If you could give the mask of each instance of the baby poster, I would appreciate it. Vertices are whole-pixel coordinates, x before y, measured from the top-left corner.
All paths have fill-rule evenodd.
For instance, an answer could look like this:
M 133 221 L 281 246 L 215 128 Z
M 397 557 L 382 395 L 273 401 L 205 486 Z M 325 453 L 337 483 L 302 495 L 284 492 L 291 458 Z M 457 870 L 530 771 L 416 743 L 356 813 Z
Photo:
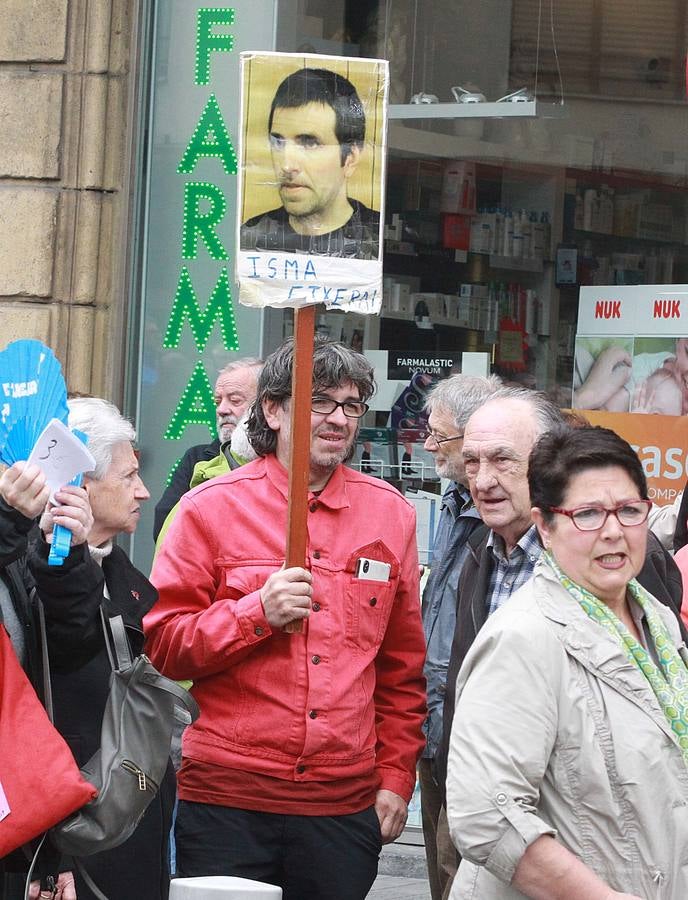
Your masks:
M 688 285 L 595 286 L 581 289 L 572 388 L 572 407 L 576 409 L 678 416 L 688 414 Z

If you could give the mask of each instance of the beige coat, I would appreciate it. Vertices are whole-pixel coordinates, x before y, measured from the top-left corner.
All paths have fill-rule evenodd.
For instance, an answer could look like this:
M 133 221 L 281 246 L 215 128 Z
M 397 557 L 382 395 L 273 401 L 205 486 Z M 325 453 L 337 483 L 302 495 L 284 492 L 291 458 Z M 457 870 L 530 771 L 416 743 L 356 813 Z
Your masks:
M 451 735 L 447 789 L 448 818 L 452 837 L 463 858 L 449 900 L 504 900 L 524 896 L 509 885 L 525 848 L 543 834 L 552 834 L 614 889 L 635 894 L 647 900 L 686 900 L 688 896 L 688 770 L 672 732 L 647 681 L 608 634 L 587 616 L 542 560 L 531 579 L 484 626 L 466 658 L 457 682 L 457 708 Z M 670 611 L 656 602 L 656 608 L 680 647 L 678 626 Z

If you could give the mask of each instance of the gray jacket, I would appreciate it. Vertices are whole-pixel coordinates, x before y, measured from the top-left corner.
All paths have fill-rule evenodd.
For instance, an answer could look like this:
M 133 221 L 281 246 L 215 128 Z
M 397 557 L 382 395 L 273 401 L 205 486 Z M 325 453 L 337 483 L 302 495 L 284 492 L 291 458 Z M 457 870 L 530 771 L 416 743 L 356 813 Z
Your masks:
M 447 788 L 449 825 L 452 837 L 463 858 L 449 900 L 504 900 L 523 896 L 509 884 L 526 848 L 543 834 L 551 834 L 616 890 L 636 894 L 647 900 L 685 900 L 688 896 L 688 771 L 673 733 L 646 679 L 609 635 L 589 617 L 561 585 L 543 561 L 538 562 L 533 578 L 487 621 L 468 654 L 456 682 L 457 706 L 451 735 Z M 683 646 L 675 618 L 665 606 L 654 604 L 678 646 Z
M 443 495 L 438 525 L 436 530 L 430 572 L 423 595 L 422 614 L 427 647 L 424 673 L 427 684 L 428 716 L 424 725 L 427 742 L 423 757 L 434 758 L 440 745 L 442 734 L 442 719 L 448 667 L 456 620 L 458 580 L 468 551 L 467 540 L 480 525 L 481 521 L 467 491 L 453 481 Z

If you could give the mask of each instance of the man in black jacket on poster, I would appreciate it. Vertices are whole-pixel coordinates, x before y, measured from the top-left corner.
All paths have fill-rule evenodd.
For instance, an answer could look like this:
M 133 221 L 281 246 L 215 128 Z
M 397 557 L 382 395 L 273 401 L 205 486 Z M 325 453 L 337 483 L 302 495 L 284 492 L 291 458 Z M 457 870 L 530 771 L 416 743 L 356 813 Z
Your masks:
M 345 77 L 325 68 L 303 68 L 288 75 L 277 88 L 268 117 L 268 130 L 275 181 L 282 205 L 253 217 L 240 225 L 240 250 L 276 251 L 368 260 L 379 259 L 380 213 L 349 196 L 348 186 L 357 169 L 365 147 L 366 121 L 364 108 L 354 85 Z

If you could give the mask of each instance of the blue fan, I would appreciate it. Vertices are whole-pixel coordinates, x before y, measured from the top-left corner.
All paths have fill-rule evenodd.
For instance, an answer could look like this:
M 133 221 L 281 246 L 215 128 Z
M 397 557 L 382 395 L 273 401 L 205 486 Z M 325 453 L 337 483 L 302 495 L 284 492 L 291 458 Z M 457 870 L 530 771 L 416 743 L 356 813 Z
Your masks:
M 20 340 L 10 343 L 0 355 L 0 459 L 8 465 L 28 458 L 35 443 L 47 424 L 56 417 L 66 426 L 68 418 L 66 388 L 60 364 L 50 349 L 37 340 Z
M 66 386 L 60 365 L 51 349 L 36 340 L 26 340 L 13 341 L 0 355 L 0 460 L 10 466 L 19 460 L 27 460 L 38 438 L 51 420 L 57 419 L 67 426 L 68 414 Z M 53 531 L 53 541 L 48 560 L 50 565 L 61 565 L 68 554 L 71 540 L 71 532 L 61 526 L 56 526 Z M 73 483 L 80 484 L 81 479 L 79 475 Z

